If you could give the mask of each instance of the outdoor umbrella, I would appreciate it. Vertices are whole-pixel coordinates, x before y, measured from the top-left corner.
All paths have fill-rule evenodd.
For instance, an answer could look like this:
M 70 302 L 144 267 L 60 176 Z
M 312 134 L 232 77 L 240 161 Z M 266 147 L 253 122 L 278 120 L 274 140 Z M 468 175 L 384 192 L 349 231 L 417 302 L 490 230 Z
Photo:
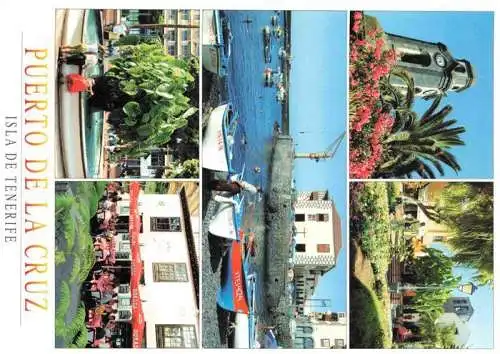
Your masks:
M 132 348 L 141 348 L 143 339 L 144 329 L 144 318 L 139 290 L 140 281 L 142 273 L 142 263 L 140 255 L 139 235 L 140 225 L 140 220 L 138 210 L 138 199 L 140 188 L 139 184 L 136 182 L 131 182 L 130 188 L 129 228 L 131 253 L 131 276 L 130 283 L 132 314 Z

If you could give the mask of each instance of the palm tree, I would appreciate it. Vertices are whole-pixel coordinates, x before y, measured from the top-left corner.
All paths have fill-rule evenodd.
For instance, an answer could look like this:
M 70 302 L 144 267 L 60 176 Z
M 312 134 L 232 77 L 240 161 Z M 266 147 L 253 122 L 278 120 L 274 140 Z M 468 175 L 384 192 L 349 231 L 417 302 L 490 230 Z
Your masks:
M 461 168 L 455 157 L 448 149 L 455 146 L 464 145 L 459 135 L 465 132 L 465 127 L 453 127 L 457 120 L 445 120 L 452 109 L 451 105 L 447 105 L 439 111 L 435 112 L 441 101 L 441 96 L 437 96 L 430 107 L 418 120 L 409 110 L 407 101 L 402 110 L 396 113 L 396 122 L 391 133 L 384 143 L 385 162 L 380 165 L 375 173 L 375 177 L 411 177 L 412 173 L 416 173 L 423 178 L 435 178 L 434 168 L 442 175 L 444 175 L 443 164 L 458 172 Z

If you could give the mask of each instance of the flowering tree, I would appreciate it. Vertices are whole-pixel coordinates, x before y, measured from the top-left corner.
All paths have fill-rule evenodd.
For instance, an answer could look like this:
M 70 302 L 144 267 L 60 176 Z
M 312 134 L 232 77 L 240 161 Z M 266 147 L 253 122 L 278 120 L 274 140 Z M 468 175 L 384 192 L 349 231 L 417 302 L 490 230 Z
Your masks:
M 378 164 L 382 154 L 381 140 L 391 131 L 394 121 L 394 117 L 381 100 L 380 83 L 381 78 L 389 74 L 395 63 L 396 56 L 394 51 L 386 49 L 382 31 L 377 27 L 367 30 L 363 25 L 363 16 L 361 12 L 354 12 L 351 31 L 349 56 L 350 60 L 349 68 L 350 90 L 349 120 L 350 138 L 350 178 L 366 178 L 370 177 Z
M 435 170 L 444 175 L 443 164 L 457 172 L 461 169 L 454 155 L 448 151 L 450 147 L 465 144 L 458 136 L 466 131 L 463 127 L 453 127 L 455 120 L 445 120 L 452 109 L 450 105 L 438 110 L 442 97 L 437 95 L 429 108 L 420 118 L 413 109 L 414 95 L 414 81 L 408 73 L 396 66 L 397 53 L 386 45 L 383 32 L 374 17 L 364 16 L 361 12 L 352 12 L 351 17 L 351 25 L 349 62 L 350 92 L 349 114 L 350 144 L 350 178 L 402 178 L 417 174 L 423 178 L 435 178 Z M 404 90 L 391 86 L 393 76 L 405 85 Z

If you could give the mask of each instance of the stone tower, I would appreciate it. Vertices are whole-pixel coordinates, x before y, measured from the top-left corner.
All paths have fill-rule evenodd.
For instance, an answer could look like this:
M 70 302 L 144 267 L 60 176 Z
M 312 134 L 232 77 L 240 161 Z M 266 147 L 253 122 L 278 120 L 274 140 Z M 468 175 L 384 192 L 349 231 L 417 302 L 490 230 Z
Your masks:
M 387 33 L 386 32 L 385 39 L 388 47 L 395 50 L 398 56 L 397 65 L 411 74 L 414 80 L 415 86 L 415 95 L 420 97 L 431 98 L 438 94 L 450 92 L 460 92 L 467 89 L 473 84 L 475 75 L 473 68 L 469 61 L 462 59 L 455 59 L 444 44 L 440 43 L 434 43 Z M 403 82 L 399 78 L 391 77 L 391 84 L 404 88 Z

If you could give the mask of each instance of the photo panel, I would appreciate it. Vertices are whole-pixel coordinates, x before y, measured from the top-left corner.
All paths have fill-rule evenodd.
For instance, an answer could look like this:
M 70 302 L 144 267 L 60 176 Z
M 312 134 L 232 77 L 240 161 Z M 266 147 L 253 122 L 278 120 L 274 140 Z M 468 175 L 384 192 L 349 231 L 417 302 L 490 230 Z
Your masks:
M 493 12 L 394 12 L 352 11 L 350 15 L 349 37 L 349 174 L 352 179 L 384 178 L 465 179 L 493 179 Z
M 97 179 L 104 178 L 199 178 L 199 69 L 200 11 L 167 9 L 149 10 L 126 9 L 122 10 L 80 9 L 58 9 L 56 13 L 55 49 L 57 61 L 56 66 L 56 178 L 84 178 Z
M 144 182 L 134 181 L 56 181 L 55 210 L 55 348 L 199 348 L 201 341 L 199 314 L 200 309 L 199 274 L 199 212 L 200 202 L 199 184 L 195 182 Z
M 347 344 L 347 301 L 345 235 L 347 215 L 346 204 L 347 177 L 345 140 L 347 101 L 347 13 L 330 11 L 246 11 L 204 10 L 202 14 L 202 97 L 203 101 L 202 164 L 203 187 L 202 228 L 202 320 L 204 348 L 345 348 Z
M 493 258 L 493 182 L 431 182 L 427 181 L 389 182 L 350 182 L 350 342 L 350 348 L 407 348 L 476 349 L 493 348 Z

